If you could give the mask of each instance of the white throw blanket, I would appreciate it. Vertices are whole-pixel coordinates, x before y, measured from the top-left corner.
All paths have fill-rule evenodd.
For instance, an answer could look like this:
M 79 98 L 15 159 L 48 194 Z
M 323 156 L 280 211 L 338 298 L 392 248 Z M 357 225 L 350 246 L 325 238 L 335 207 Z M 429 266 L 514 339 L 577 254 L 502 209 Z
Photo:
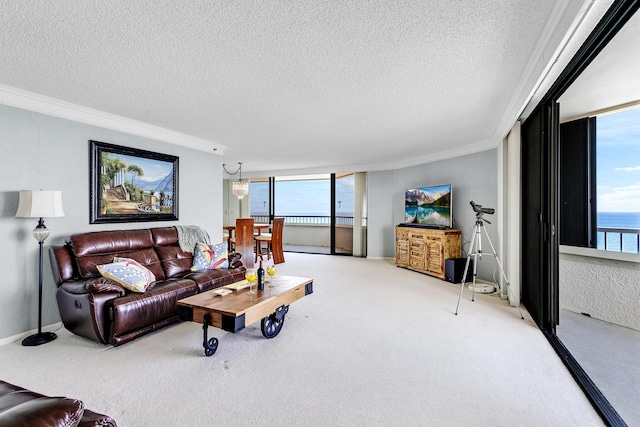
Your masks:
M 176 227 L 178 235 L 179 245 L 182 250 L 186 252 L 193 253 L 196 243 L 205 243 L 210 244 L 210 239 L 208 233 L 202 227 L 193 225 L 185 226 L 178 225 Z

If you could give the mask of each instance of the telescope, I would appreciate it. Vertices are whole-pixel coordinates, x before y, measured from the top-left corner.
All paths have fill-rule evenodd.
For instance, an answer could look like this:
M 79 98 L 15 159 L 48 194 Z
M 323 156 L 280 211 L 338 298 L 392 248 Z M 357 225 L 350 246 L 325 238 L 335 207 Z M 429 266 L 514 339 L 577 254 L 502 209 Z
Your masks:
M 455 313 L 457 315 L 460 301 L 464 288 L 464 286 L 470 266 L 471 258 L 474 257 L 473 270 L 473 283 L 469 288 L 472 292 L 472 300 L 473 302 L 476 290 L 476 281 L 478 261 L 482 256 L 481 230 L 484 230 L 487 240 L 488 240 L 499 268 L 506 283 L 507 289 L 510 285 L 509 281 L 506 275 L 489 236 L 484 226 L 484 222 L 489 223 L 483 216 L 483 214 L 491 215 L 495 213 L 495 209 L 491 208 L 483 208 L 482 206 L 471 201 L 470 203 L 473 209 L 476 213 L 476 218 L 473 233 L 470 244 L 470 249 L 468 253 L 464 271 L 462 277 L 461 286 Z M 486 285 L 482 291 L 484 293 L 495 291 L 495 286 Z M 518 300 L 516 300 L 516 305 L 522 319 L 524 319 L 520 307 Z
M 495 213 L 495 209 L 491 208 L 483 208 L 482 205 L 477 204 L 472 201 L 470 201 L 470 203 L 473 209 L 476 213 L 483 214 L 487 214 L 491 215 Z

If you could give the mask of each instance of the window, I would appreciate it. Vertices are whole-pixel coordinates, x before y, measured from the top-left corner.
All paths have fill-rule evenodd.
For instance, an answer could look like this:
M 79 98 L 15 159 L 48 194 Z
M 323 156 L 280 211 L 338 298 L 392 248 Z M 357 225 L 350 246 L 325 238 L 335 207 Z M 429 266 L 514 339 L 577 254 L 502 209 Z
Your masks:
M 354 174 L 349 174 L 336 176 L 336 193 L 335 198 L 336 202 L 336 223 L 343 225 L 353 225 L 354 207 Z
M 637 108 L 596 117 L 596 173 L 597 195 L 597 248 L 623 252 L 640 253 L 640 173 L 640 108 Z
M 560 244 L 631 253 L 640 253 L 640 107 L 629 110 L 620 110 L 575 120 L 560 125 Z
M 311 175 L 302 177 L 276 177 L 275 182 L 275 216 L 291 216 L 304 218 L 304 222 L 318 222 L 329 224 L 331 211 L 331 183 L 329 175 Z
M 269 183 L 268 179 L 252 179 L 250 183 L 250 205 L 249 207 L 251 216 L 255 218 L 257 222 L 269 223 L 270 206 L 269 205 L 270 201 L 269 196 Z

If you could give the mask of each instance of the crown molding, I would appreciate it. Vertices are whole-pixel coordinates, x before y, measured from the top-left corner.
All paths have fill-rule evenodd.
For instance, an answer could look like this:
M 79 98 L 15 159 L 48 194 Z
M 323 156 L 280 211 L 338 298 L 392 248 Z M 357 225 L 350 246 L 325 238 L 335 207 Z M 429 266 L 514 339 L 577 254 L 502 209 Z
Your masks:
M 31 92 L 0 84 L 0 104 L 44 114 L 86 124 L 122 132 L 165 142 L 222 156 L 226 148 L 224 145 L 139 121 L 134 120 L 60 100 Z
M 466 145 L 448 150 L 426 154 L 422 156 L 414 156 L 410 159 L 391 163 L 359 164 L 343 165 L 339 167 L 329 167 L 325 166 L 314 168 L 269 170 L 265 171 L 253 171 L 242 174 L 247 178 L 262 178 L 272 176 L 285 176 L 336 173 L 366 172 L 396 170 L 422 165 L 438 161 L 446 160 L 476 153 L 496 148 L 503 138 L 491 138 L 479 142 Z
M 515 122 L 532 101 L 552 69 L 558 62 L 559 58 L 564 52 L 566 47 L 576 35 L 582 23 L 594 5 L 594 0 L 573 0 L 564 2 L 557 2 L 554 7 L 538 41 L 516 89 L 501 121 L 496 130 L 496 135 L 503 137 L 507 135 Z

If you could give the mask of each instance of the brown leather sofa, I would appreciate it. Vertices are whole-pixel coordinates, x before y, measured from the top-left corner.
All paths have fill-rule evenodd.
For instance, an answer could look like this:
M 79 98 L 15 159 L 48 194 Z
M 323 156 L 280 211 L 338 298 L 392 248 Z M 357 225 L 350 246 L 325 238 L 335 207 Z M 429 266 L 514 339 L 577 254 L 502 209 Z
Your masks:
M 179 245 L 178 230 L 174 227 L 104 231 L 75 234 L 68 237 L 66 245 L 50 247 L 50 257 L 55 281 L 58 285 L 57 298 L 60 314 L 65 328 L 76 334 L 104 344 L 120 345 L 176 322 L 178 318 L 178 310 L 176 302 L 180 299 L 229 284 L 244 279 L 245 270 L 238 254 L 229 254 L 229 269 L 192 272 L 193 254 L 182 250 Z M 112 262 L 115 256 L 134 259 L 154 273 L 156 280 L 144 293 L 130 292 L 113 280 L 103 278 L 95 266 Z
M 76 426 L 83 427 L 95 427 L 102 426 L 117 427 L 115 422 L 111 417 L 94 412 L 85 408 L 82 401 L 63 397 L 49 397 L 0 380 L 0 426 L 7 427 L 72 427 Z

